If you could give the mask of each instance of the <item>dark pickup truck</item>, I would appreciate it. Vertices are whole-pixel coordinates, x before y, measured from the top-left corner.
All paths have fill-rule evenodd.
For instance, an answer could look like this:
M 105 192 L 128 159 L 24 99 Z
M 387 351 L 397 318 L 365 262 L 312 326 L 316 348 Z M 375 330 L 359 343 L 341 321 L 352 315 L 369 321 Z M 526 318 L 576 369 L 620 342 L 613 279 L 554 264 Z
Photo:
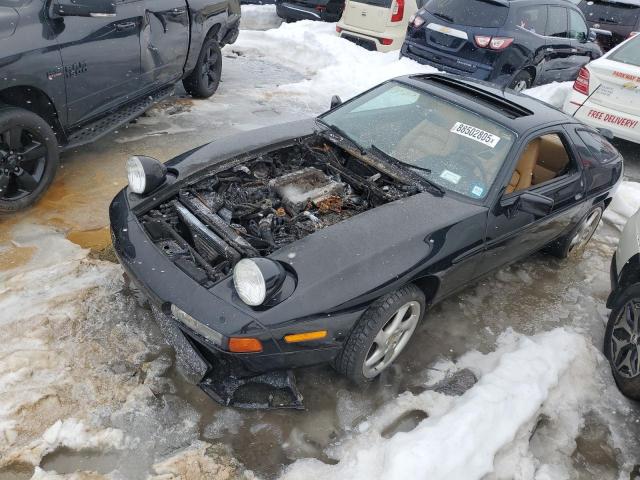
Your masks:
M 60 151 L 91 142 L 140 115 L 156 102 L 172 94 L 174 84 L 181 80 L 187 92 L 197 98 L 207 98 L 215 92 L 219 84 L 222 64 L 221 47 L 235 41 L 239 33 L 240 10 L 239 0 L 0 0 L 0 162 L 0 212 L 16 211 L 31 205 L 47 190 L 55 175 Z

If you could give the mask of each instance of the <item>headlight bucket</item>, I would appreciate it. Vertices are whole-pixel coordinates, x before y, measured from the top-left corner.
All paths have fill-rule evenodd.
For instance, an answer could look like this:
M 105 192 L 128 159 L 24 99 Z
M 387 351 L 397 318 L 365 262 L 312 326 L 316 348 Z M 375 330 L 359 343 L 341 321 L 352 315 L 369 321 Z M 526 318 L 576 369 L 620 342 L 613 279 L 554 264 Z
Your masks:
M 283 284 L 286 277 L 286 273 L 284 267 L 279 263 L 266 258 L 253 258 L 249 259 L 242 259 L 235 266 L 233 272 L 233 280 L 236 291 L 241 300 L 246 304 L 253 307 L 257 307 L 262 305 L 275 295 Z
M 143 156 L 133 156 L 128 159 L 126 168 L 130 191 L 140 195 L 144 195 L 152 191 L 162 184 L 166 180 L 167 168 L 160 161 L 151 157 Z

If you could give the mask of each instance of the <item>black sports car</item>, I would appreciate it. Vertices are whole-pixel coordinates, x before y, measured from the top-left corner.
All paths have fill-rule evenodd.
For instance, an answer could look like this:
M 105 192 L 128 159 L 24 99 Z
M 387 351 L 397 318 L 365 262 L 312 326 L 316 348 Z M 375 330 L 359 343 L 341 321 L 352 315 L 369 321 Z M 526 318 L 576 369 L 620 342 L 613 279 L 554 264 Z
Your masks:
M 234 395 L 247 378 L 264 379 L 264 373 L 328 362 L 355 382 L 371 381 L 394 361 L 408 342 L 428 307 L 491 271 L 545 248 L 562 257 L 582 251 L 593 234 L 622 174 L 622 157 L 599 132 L 536 100 L 451 76 L 435 74 L 401 77 L 382 84 L 343 104 L 335 97 L 332 110 L 315 119 L 271 127 L 206 145 L 163 164 L 147 157 L 132 157 L 128 162 L 129 186 L 118 194 L 109 208 L 115 249 L 126 272 L 161 313 L 159 317 L 197 352 L 204 377 L 201 386 L 218 401 L 244 403 Z M 283 376 L 280 384 L 291 386 L 291 377 Z M 271 406 L 284 402 L 271 397 Z

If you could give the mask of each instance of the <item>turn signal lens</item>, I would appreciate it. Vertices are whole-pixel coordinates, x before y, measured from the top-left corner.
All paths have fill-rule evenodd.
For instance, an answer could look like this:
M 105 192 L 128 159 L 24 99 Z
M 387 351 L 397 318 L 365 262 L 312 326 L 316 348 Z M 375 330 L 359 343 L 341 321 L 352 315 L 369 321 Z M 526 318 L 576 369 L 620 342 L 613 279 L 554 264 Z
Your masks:
M 589 95 L 590 71 L 583 67 L 580 71 L 578 76 L 574 83 L 573 89 L 576 91 L 585 95 Z
M 236 353 L 249 353 L 262 352 L 263 348 L 260 340 L 254 338 L 238 337 L 230 337 L 228 345 L 228 351 Z
M 320 331 L 315 331 L 303 333 L 286 335 L 284 339 L 286 343 L 297 343 L 301 342 L 317 340 L 322 339 L 327 337 L 328 332 L 325 329 Z
M 503 37 L 493 37 L 490 42 L 490 48 L 494 50 L 502 50 L 506 48 L 513 43 L 514 39 L 513 38 Z
M 491 36 L 488 36 L 476 35 L 475 38 L 476 45 L 481 48 L 485 48 L 489 46 L 489 44 L 491 41 Z

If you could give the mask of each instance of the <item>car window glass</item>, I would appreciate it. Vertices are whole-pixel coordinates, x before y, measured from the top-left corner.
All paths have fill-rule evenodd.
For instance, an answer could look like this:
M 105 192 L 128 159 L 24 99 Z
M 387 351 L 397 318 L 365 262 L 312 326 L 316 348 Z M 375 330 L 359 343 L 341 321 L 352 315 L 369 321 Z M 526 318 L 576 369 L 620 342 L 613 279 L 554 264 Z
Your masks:
M 482 0 L 428 0 L 424 7 L 428 12 L 442 20 L 455 24 L 469 26 L 489 27 L 494 28 L 503 26 L 506 22 L 509 12 L 509 7 L 495 2 L 489 2 Z
M 545 33 L 547 21 L 547 7 L 538 5 L 536 6 L 528 6 L 519 8 L 516 12 L 516 27 L 535 33 L 542 35 Z
M 617 158 L 619 154 L 615 147 L 606 139 L 597 133 L 586 130 L 578 130 L 578 134 L 594 157 L 602 163 L 606 163 Z
M 581 42 L 586 42 L 588 35 L 588 29 L 581 15 L 577 12 L 573 10 L 569 10 L 569 37 L 577 40 Z
M 578 5 L 585 15 L 588 21 L 596 23 L 604 23 L 616 25 L 632 26 L 636 26 L 640 17 L 640 6 L 637 2 L 629 1 L 584 0 Z
M 546 31 L 546 35 L 552 37 L 566 38 L 568 36 L 567 27 L 568 27 L 567 12 L 565 8 L 552 6 L 548 9 L 548 18 Z
M 536 138 L 529 142 L 521 154 L 515 169 L 504 193 L 508 194 L 533 188 L 565 175 L 571 171 L 575 170 L 575 164 L 571 158 L 560 135 L 556 133 L 549 133 Z
M 478 114 L 433 95 L 396 82 L 390 82 L 342 105 L 319 118 L 325 123 L 337 127 L 366 149 L 372 149 L 373 145 L 389 156 L 407 164 L 422 168 L 413 170 L 416 175 L 420 175 L 446 189 L 473 199 L 482 199 L 486 197 L 515 141 L 515 134 L 506 127 Z
M 640 66 L 640 35 L 637 36 L 622 46 L 612 54 L 609 57 L 610 60 L 616 61 L 636 66 Z

